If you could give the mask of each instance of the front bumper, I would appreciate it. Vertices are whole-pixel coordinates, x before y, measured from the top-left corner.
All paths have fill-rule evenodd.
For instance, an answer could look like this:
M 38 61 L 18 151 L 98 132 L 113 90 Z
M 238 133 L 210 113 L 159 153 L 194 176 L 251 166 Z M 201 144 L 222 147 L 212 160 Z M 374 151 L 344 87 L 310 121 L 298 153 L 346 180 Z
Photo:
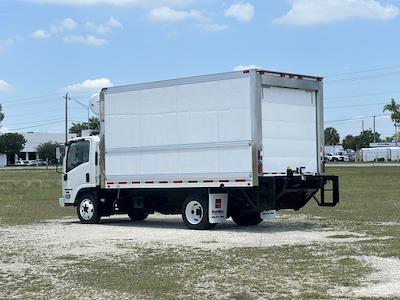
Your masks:
M 62 197 L 60 197 L 59 200 L 59 204 L 61 207 L 65 207 L 66 206 L 65 203 L 65 199 Z

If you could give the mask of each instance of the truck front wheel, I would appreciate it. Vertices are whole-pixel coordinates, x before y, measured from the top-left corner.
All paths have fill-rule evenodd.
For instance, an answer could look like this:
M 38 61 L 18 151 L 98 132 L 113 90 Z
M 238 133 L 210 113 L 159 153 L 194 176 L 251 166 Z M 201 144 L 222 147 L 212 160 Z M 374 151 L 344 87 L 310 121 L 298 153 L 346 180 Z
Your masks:
M 192 197 L 188 197 L 184 202 L 182 206 L 182 218 L 186 226 L 191 229 L 200 230 L 205 230 L 214 228 L 218 224 L 212 224 L 209 222 L 208 209 L 208 202 L 206 198 L 207 197 L 196 196 Z
M 89 193 L 85 193 L 80 196 L 77 203 L 77 213 L 81 223 L 88 224 L 94 224 L 99 222 L 101 217 L 99 210 L 99 203 L 97 199 L 92 195 Z
M 243 213 L 239 212 L 237 213 L 232 213 L 232 219 L 237 225 L 242 226 L 252 226 L 260 224 L 263 220 L 260 216 L 260 213 L 256 212 L 251 212 Z

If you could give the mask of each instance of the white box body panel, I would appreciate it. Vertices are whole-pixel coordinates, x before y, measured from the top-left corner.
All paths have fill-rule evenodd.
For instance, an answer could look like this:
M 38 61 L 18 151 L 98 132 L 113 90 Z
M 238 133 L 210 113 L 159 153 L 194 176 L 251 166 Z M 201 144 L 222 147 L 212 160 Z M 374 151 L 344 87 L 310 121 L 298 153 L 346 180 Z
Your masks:
M 192 186 L 211 182 L 226 185 L 244 183 L 248 186 L 252 181 L 252 160 L 253 156 L 252 145 L 251 119 L 250 82 L 248 77 L 178 85 L 105 94 L 104 106 L 105 173 L 107 182 L 142 185 L 153 187 L 175 184 Z
M 100 166 L 101 170 L 101 185 L 105 188 L 156 188 L 219 187 L 258 186 L 259 176 L 280 176 L 287 173 L 288 168 L 303 168 L 302 173 L 312 174 L 321 172 L 321 159 L 323 155 L 323 103 L 321 78 L 306 76 L 289 76 L 272 72 L 252 70 L 243 72 L 236 72 L 109 88 L 103 91 L 100 96 L 101 142 Z
M 262 134 L 263 156 L 263 174 L 286 174 L 288 168 L 294 169 L 304 167 L 304 173 L 318 173 L 317 137 L 316 102 L 315 92 L 298 89 L 278 87 L 263 87 L 262 112 Z

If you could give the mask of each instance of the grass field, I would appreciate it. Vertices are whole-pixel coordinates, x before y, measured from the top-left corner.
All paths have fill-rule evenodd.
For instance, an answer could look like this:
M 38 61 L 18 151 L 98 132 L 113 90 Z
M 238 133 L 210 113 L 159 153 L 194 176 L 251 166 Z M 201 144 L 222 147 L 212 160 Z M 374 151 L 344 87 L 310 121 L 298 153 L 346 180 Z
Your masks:
M 274 298 L 279 299 L 322 299 L 355 298 L 351 291 L 361 288 L 369 276 L 375 272 L 374 266 L 365 263 L 361 258 L 391 259 L 398 264 L 400 257 L 400 167 L 349 168 L 328 168 L 329 173 L 340 175 L 341 203 L 337 208 L 321 208 L 312 202 L 299 212 L 280 212 L 284 219 L 293 220 L 301 219 L 304 228 L 331 229 L 348 233 L 332 235 L 336 242 L 264 247 L 247 247 L 209 250 L 167 245 L 139 245 L 131 241 L 116 241 L 116 248 L 105 255 L 87 259 L 78 254 L 53 256 L 22 245 L 0 245 L 0 278 L 4 283 L 2 297 L 43 298 L 80 298 L 81 293 L 86 291 L 83 283 L 89 281 L 94 298 L 193 299 L 207 298 L 244 299 Z M 24 230 L 32 223 L 74 214 L 74 209 L 62 209 L 58 207 L 57 199 L 60 193 L 60 177 L 54 170 L 28 171 L 0 171 L 0 227 L 10 231 L 17 224 L 24 224 Z M 32 267 L 19 276 L 2 268 L 10 261 L 30 263 Z M 397 295 L 373 294 L 359 297 L 363 299 L 398 299 Z M 291 220 L 292 227 L 300 223 Z M 352 238 L 366 235 L 367 239 Z M 339 240 L 350 240 L 343 244 Z
M 52 218 L 57 218 L 61 216 L 70 215 L 73 211 L 59 207 L 58 200 L 61 194 L 61 175 L 57 174 L 55 170 L 44 170 L 40 169 L 24 170 L 17 169 L 13 170 L 0 170 L 0 224 L 26 224 Z

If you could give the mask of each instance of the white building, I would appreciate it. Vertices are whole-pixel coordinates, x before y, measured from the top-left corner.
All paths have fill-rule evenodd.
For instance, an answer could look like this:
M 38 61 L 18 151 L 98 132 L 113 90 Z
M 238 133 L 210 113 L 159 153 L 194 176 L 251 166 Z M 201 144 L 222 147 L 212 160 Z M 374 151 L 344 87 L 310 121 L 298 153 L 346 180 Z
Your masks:
M 65 134 L 61 133 L 37 133 L 29 132 L 27 133 L 21 133 L 24 137 L 26 141 L 25 147 L 20 153 L 16 155 L 15 160 L 33 160 L 40 159 L 37 152 L 37 148 L 39 145 L 50 141 L 55 143 L 64 144 L 65 142 Z M 5 166 L 7 161 L 4 155 L 0 155 L 0 167 Z M 76 134 L 69 134 L 69 139 L 77 136 Z M 8 162 L 13 164 L 12 159 L 8 158 Z
M 0 154 L 0 168 L 6 166 L 7 162 L 7 160 L 6 155 Z

